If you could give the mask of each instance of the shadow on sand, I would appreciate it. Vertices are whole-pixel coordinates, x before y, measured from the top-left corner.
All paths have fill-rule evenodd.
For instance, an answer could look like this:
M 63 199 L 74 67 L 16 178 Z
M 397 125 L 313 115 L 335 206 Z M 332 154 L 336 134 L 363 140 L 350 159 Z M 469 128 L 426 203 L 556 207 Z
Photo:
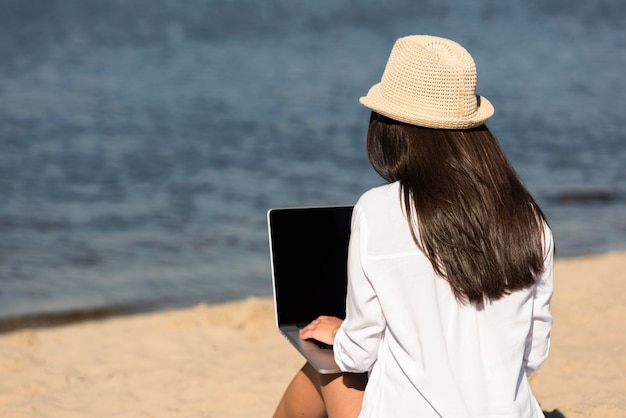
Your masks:
M 543 411 L 545 418 L 567 418 L 557 409 L 554 410 L 550 412 L 546 411 Z

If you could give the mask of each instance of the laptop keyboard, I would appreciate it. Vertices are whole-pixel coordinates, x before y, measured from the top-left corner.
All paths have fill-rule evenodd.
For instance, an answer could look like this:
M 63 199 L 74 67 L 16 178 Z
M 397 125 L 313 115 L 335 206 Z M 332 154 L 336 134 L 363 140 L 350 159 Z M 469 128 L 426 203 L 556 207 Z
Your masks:
M 322 342 L 314 339 L 309 339 L 307 340 L 313 343 L 319 347 L 323 349 L 331 349 L 332 351 L 333 346 Z

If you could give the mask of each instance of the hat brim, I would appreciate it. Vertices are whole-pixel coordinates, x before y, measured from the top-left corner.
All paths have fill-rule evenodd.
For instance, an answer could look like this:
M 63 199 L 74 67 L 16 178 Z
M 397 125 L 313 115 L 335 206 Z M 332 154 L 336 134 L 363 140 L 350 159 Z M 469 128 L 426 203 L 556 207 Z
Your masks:
M 457 118 L 449 119 L 439 116 L 435 117 L 425 113 L 421 113 L 417 110 L 403 108 L 385 99 L 382 93 L 381 83 L 378 83 L 371 87 L 366 96 L 360 97 L 359 102 L 367 108 L 392 119 L 409 124 L 438 129 L 468 129 L 482 125 L 494 114 L 494 107 L 487 99 L 481 96 L 477 96 L 478 104 L 476 113 L 469 118 L 463 119 Z

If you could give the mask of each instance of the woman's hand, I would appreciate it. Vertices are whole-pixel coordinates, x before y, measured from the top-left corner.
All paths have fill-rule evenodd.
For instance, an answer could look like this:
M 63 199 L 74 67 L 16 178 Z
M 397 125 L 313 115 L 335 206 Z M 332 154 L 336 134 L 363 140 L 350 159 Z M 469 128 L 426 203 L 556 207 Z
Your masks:
M 312 338 L 328 345 L 333 345 L 335 336 L 343 321 L 336 317 L 322 315 L 300 330 L 300 339 L 307 339 Z

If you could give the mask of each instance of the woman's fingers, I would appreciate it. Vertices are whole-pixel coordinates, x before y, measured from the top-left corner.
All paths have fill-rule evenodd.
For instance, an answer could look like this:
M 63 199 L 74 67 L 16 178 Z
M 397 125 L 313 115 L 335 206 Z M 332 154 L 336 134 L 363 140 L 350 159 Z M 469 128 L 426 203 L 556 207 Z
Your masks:
M 300 331 L 300 338 L 305 339 L 312 338 L 329 345 L 333 344 L 335 335 L 340 326 L 343 321 L 337 317 L 327 316 L 320 316 L 314 320 L 302 329 Z

